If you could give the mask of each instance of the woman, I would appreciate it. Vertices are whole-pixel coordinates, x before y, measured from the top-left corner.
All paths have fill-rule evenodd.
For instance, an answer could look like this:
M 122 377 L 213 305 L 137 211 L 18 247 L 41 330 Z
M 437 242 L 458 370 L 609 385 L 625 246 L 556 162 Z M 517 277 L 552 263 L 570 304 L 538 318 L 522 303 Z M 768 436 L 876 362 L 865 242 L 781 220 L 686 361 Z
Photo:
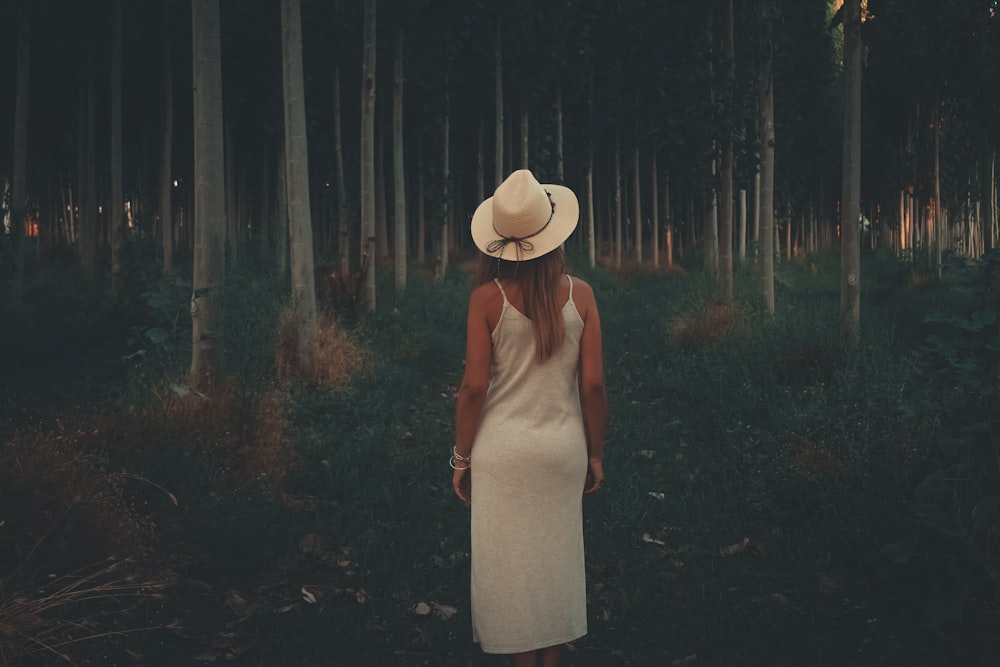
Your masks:
M 471 601 L 474 638 L 486 653 L 511 654 L 514 666 L 559 665 L 563 645 L 587 633 L 582 513 L 582 495 L 599 491 L 604 478 L 602 460 L 607 413 L 599 316 L 592 288 L 583 281 L 565 275 L 561 245 L 576 227 L 580 208 L 572 191 L 564 186 L 539 184 L 529 170 L 513 172 L 475 212 L 471 225 L 472 238 L 483 254 L 482 284 L 470 294 L 465 371 L 457 399 L 456 436 L 451 461 L 455 494 L 471 508 Z

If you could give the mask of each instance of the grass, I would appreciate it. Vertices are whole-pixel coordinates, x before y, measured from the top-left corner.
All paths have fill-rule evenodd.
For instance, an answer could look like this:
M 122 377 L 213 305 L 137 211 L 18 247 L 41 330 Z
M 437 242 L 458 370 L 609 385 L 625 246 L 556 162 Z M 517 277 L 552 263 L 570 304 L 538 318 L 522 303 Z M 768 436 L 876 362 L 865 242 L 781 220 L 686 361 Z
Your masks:
M 461 376 L 468 281 L 459 274 L 438 285 L 415 279 L 403 295 L 393 295 L 390 276 L 382 277 L 379 312 L 361 323 L 346 312 L 325 324 L 330 383 L 278 381 L 291 336 L 282 314 L 282 285 L 248 278 L 229 304 L 231 386 L 208 400 L 186 393 L 180 378 L 186 354 L 183 326 L 167 338 L 143 336 L 153 325 L 166 331 L 178 298 L 168 286 L 146 292 L 146 306 L 119 331 L 116 364 L 129 353 L 128 332 L 148 351 L 130 360 L 127 378 L 101 390 L 96 404 L 75 393 L 37 411 L 20 404 L 14 387 L 5 389 L 11 419 L 33 425 L 11 440 L 20 450 L 57 439 L 77 455 L 66 459 L 66 488 L 114 489 L 99 502 L 66 501 L 36 515 L 38 525 L 52 527 L 44 539 L 12 526 L 8 506 L 27 512 L 33 474 L 17 471 L 21 458 L 10 445 L 0 453 L 4 477 L 0 536 L 15 546 L 1 571 L 0 640 L 7 647 L 4 619 L 32 617 L 10 605 L 34 583 L 9 575 L 14 567 L 66 577 L 79 570 L 73 546 L 89 543 L 91 561 L 125 548 L 134 577 L 153 570 L 170 585 L 131 607 L 97 599 L 91 639 L 57 649 L 79 663 L 172 665 L 235 659 L 247 665 L 500 665 L 470 642 L 467 511 L 451 494 L 447 454 L 451 442 L 455 391 Z M 911 501 L 931 457 L 934 424 L 904 415 L 901 408 L 913 380 L 912 351 L 923 338 L 922 315 L 947 298 L 935 284 L 911 284 L 907 270 L 889 257 L 866 257 L 862 346 L 843 352 L 836 340 L 837 278 L 829 256 L 779 264 L 776 315 L 771 319 L 756 308 L 754 277 L 740 273 L 735 304 L 719 305 L 700 275 L 574 269 L 593 284 L 601 307 L 612 418 L 607 444 L 605 489 L 585 504 L 590 633 L 572 647 L 569 665 L 987 665 L 996 653 L 997 591 L 955 544 L 926 533 L 914 558 L 900 566 L 881 553 L 882 547 L 915 529 Z M 33 651 L 31 664 L 64 664 L 54 652 Z M 77 513 L 72 525 L 51 519 L 67 506 Z M 74 620 L 72 611 L 49 612 L 49 624 Z M 36 629 L 30 632 L 55 646 L 56 640 Z

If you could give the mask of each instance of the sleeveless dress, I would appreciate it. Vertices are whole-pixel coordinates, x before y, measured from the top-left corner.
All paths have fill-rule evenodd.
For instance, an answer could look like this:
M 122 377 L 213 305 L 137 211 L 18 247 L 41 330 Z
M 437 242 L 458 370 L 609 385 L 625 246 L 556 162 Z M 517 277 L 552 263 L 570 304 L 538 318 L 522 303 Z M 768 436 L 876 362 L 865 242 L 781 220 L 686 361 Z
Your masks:
M 565 339 L 556 353 L 542 364 L 536 360 L 531 321 L 511 304 L 498 281 L 504 301 L 501 315 L 492 335 L 491 379 L 473 449 L 471 520 L 471 600 L 473 637 L 486 653 L 517 653 L 568 642 L 587 634 L 586 600 L 582 514 L 582 493 L 588 468 L 586 443 L 578 385 L 579 346 L 584 323 L 572 299 L 572 280 L 569 276 L 569 298 L 562 311 L 565 322 Z

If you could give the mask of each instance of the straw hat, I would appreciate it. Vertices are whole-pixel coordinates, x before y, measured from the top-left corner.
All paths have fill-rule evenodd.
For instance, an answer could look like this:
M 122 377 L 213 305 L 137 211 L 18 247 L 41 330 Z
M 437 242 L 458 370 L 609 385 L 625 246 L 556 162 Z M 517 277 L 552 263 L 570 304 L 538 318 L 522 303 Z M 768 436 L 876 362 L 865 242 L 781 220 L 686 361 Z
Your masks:
M 478 206 L 471 220 L 471 233 L 476 246 L 484 253 L 496 258 L 512 261 L 530 260 L 546 254 L 559 247 L 570 235 L 578 224 L 579 204 L 575 194 L 565 186 L 550 184 L 540 184 L 529 170 L 523 169 L 514 172 L 498 187 L 493 195 Z

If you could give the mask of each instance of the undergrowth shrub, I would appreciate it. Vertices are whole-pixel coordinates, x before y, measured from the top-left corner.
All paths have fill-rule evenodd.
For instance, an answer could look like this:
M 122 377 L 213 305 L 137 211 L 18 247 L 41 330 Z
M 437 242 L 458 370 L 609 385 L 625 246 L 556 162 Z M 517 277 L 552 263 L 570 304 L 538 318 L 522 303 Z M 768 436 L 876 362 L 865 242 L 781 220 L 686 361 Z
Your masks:
M 924 317 L 931 332 L 915 354 L 917 380 L 910 389 L 909 413 L 931 419 L 938 426 L 936 445 L 927 460 L 927 474 L 914 493 L 913 514 L 918 523 L 959 548 L 1000 585 L 1000 374 L 1000 252 L 993 251 L 975 265 L 957 259 L 949 265 L 947 274 L 953 286 L 953 296 L 947 306 Z M 905 563 L 917 552 L 920 534 L 908 537 L 886 548 L 888 554 Z

